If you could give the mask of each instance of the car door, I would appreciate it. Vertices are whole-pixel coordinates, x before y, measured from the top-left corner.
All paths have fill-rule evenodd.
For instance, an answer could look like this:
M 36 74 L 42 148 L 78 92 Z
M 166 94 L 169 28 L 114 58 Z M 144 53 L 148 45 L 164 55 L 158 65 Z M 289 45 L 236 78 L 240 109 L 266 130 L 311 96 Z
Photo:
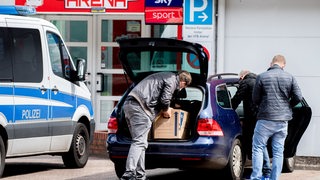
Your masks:
M 71 63 L 71 59 L 63 42 L 60 36 L 52 30 L 46 28 L 46 37 L 48 45 L 49 53 L 49 57 L 51 66 L 50 73 L 50 90 L 51 108 L 49 122 L 50 132 L 52 136 L 52 140 L 51 144 L 50 151 L 56 151 L 67 150 L 73 136 L 74 128 L 75 127 L 74 123 L 78 123 L 71 120 L 75 112 L 77 99 L 76 95 L 77 85 L 70 81 L 71 77 L 71 71 L 74 70 L 73 64 Z
M 7 28 L 5 27 L 5 23 L 4 23 L 0 21 L 0 76 L 0 124 L 4 127 L 5 127 L 8 133 L 9 139 L 12 139 L 13 132 L 13 128 L 11 123 L 13 122 L 14 105 L 13 98 L 13 87 L 12 60 L 10 52 L 10 48 L 8 45 L 8 39 Z
M 310 122 L 312 113 L 311 107 L 309 107 L 309 106 L 305 100 L 304 98 L 302 101 L 293 108 L 293 118 L 290 122 L 289 120 L 288 129 L 288 134 L 285 142 L 284 157 L 286 158 L 293 157 L 295 156 L 297 147 L 301 138 L 308 126 Z
M 14 88 L 13 92 L 14 108 L 14 117 L 12 123 L 14 130 L 13 141 L 9 140 L 8 156 L 15 155 L 33 154 L 47 152 L 50 146 L 50 139 L 48 124 L 49 98 L 49 94 L 47 89 L 49 83 L 46 74 L 46 65 L 43 59 L 41 35 L 42 35 L 41 26 L 36 24 L 30 25 L 16 22 L 8 23 L 8 32 L 10 39 L 10 46 L 12 51 L 13 69 L 13 80 Z

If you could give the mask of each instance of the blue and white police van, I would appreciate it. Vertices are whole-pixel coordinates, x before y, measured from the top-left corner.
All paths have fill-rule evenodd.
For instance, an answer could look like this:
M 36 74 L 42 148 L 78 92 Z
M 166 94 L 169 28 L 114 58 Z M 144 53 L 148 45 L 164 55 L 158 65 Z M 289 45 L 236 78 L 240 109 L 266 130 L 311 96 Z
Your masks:
M 55 26 L 49 22 L 42 19 L 21 15 L 35 13 L 34 9 L 30 7 L 18 6 L 0 6 L 0 177 L 3 173 L 6 158 L 45 154 L 61 155 L 64 163 L 66 167 L 79 168 L 84 167 L 87 162 L 89 154 L 89 146 L 92 141 L 95 127 L 93 116 L 93 109 L 91 99 L 91 93 L 84 83 L 85 75 L 85 60 L 79 59 L 74 63 L 62 38 L 59 32 Z

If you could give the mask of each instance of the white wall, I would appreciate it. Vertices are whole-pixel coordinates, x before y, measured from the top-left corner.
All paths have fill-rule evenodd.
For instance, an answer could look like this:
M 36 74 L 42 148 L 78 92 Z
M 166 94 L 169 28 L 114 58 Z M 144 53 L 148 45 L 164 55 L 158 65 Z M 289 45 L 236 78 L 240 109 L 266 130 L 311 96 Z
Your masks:
M 223 66 L 219 66 L 218 72 L 234 72 L 238 73 L 241 69 L 249 69 L 256 73 L 260 73 L 264 71 L 268 68 L 273 56 L 277 54 L 283 54 L 287 60 L 287 65 L 285 70 L 293 74 L 297 79 L 303 94 L 309 105 L 312 107 L 313 113 L 311 122 L 298 147 L 297 155 L 304 156 L 320 156 L 320 143 L 317 143 L 317 139 L 320 135 L 319 126 L 320 128 L 320 114 L 318 110 L 320 107 L 320 97 L 317 92 L 320 85 L 316 82 L 320 82 L 320 0 L 266 0 L 225 0 L 224 18 L 224 50 L 223 55 L 218 56 L 218 62 L 223 62 Z

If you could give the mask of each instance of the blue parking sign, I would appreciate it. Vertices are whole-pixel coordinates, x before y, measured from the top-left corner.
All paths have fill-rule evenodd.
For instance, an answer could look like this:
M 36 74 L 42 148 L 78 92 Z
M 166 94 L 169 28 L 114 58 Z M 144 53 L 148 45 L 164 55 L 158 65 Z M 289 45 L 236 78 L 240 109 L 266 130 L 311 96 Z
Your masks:
M 191 25 L 212 25 L 213 23 L 213 0 L 185 0 L 184 3 L 184 24 Z

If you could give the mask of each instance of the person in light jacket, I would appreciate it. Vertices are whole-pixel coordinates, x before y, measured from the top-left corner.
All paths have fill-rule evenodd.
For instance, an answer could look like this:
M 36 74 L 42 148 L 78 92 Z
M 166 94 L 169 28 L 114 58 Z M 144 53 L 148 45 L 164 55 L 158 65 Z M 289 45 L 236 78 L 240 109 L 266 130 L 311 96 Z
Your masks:
M 171 72 L 161 72 L 150 75 L 137 84 L 132 90 L 127 97 L 123 107 L 126 120 L 131 134 L 132 140 L 126 163 L 126 170 L 120 180 L 133 180 L 147 180 L 145 170 L 145 151 L 148 146 L 147 138 L 153 121 L 157 115 L 161 112 L 163 117 L 170 118 L 171 114 L 171 109 L 169 108 L 173 94 L 176 90 L 180 90 L 190 85 L 192 78 L 190 73 L 186 71 L 181 71 L 176 74 Z
M 252 159 L 252 164 L 253 170 L 250 178 L 254 180 L 261 179 L 261 172 L 263 164 L 263 151 L 267 144 L 268 139 L 271 138 L 272 143 L 272 156 L 273 154 L 271 177 L 272 180 L 278 180 L 282 170 L 283 162 L 284 143 L 287 135 L 288 123 L 292 118 L 292 108 L 302 100 L 302 93 L 295 78 L 290 74 L 283 70 L 286 64 L 285 56 L 280 55 L 276 55 L 272 60 L 270 68 L 265 72 L 257 76 L 256 83 L 253 92 L 253 101 L 258 107 L 257 119 L 258 119 L 254 132 L 253 138 Z

